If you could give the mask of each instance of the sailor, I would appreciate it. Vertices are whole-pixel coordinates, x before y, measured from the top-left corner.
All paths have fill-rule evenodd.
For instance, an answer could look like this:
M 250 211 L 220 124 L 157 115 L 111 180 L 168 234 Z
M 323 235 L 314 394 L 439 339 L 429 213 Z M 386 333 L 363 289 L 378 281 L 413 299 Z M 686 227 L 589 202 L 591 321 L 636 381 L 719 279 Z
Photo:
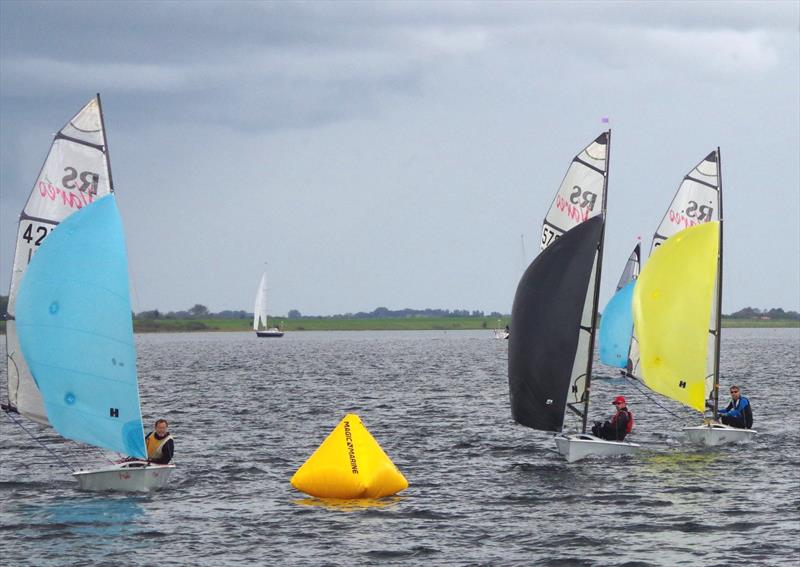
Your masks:
M 154 425 L 154 431 L 147 434 L 145 440 L 147 449 L 148 459 L 150 462 L 158 464 L 168 464 L 172 459 L 174 452 L 174 442 L 172 437 L 168 431 L 168 422 L 164 419 L 158 419 Z
M 720 420 L 723 424 L 738 428 L 747 429 L 751 429 L 753 422 L 752 409 L 748 399 L 740 394 L 740 388 L 736 385 L 730 386 L 731 401 L 725 410 L 719 410 Z
M 616 411 L 610 420 L 602 423 L 596 421 L 592 429 L 592 434 L 602 439 L 612 441 L 623 441 L 626 435 L 631 432 L 634 422 L 633 415 L 627 407 L 625 398 L 622 396 L 617 396 L 612 403 L 616 408 Z

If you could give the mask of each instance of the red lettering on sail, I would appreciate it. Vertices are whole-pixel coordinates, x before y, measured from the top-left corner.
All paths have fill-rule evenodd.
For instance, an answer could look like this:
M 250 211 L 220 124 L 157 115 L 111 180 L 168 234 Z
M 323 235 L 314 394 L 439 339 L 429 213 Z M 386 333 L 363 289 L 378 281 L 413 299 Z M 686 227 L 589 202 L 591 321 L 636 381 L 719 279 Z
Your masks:
M 688 217 L 682 213 L 671 209 L 668 212 L 668 217 L 670 222 L 684 229 L 701 223 Z M 710 214 L 709 219 L 710 221 Z
M 574 221 L 580 223 L 588 219 L 591 211 L 591 207 L 581 207 L 573 204 L 560 195 L 556 195 L 556 207 Z
M 94 195 L 90 193 L 68 191 L 64 189 L 56 187 L 51 182 L 39 181 L 37 185 L 38 191 L 41 197 L 53 201 L 60 200 L 63 205 L 76 209 L 80 209 L 84 206 L 92 203 L 94 199 Z

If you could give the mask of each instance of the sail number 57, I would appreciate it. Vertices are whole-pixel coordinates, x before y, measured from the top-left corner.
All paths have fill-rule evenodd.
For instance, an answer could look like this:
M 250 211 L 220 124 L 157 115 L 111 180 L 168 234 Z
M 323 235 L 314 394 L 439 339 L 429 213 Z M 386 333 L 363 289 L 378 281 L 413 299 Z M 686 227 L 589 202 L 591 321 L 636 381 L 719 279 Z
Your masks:
M 541 242 L 542 248 L 544 248 L 551 244 L 553 241 L 561 236 L 561 233 L 554 230 L 548 225 L 543 226 Z

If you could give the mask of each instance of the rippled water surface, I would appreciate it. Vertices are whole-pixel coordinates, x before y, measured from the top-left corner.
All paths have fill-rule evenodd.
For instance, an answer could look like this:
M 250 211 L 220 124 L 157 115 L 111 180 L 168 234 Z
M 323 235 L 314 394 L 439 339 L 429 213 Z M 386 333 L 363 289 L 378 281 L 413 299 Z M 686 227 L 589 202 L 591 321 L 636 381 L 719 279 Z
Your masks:
M 800 331 L 796 329 L 726 329 L 722 357 L 723 384 L 739 383 L 753 404 L 758 435 L 752 444 L 710 450 L 693 448 L 683 441 L 679 428 L 699 421 L 693 412 L 661 398 L 654 404 L 633 384 L 600 367 L 593 389 L 592 420 L 608 417 L 612 395 L 625 394 L 637 418 L 633 438 L 647 448 L 635 456 L 567 463 L 556 453 L 550 436 L 514 424 L 509 415 L 505 341 L 492 340 L 490 332 L 365 332 L 291 333 L 280 339 L 257 339 L 249 333 L 137 335 L 140 383 L 145 421 L 167 417 L 176 440 L 177 470 L 169 489 L 148 497 L 80 493 L 65 468 L 9 420 L 0 415 L 0 553 L 5 564 L 244 565 L 474 564 L 561 565 L 797 565 L 800 558 L 800 450 L 797 401 L 800 384 Z M 288 484 L 291 476 L 347 412 L 356 413 L 411 483 L 398 497 L 371 502 L 336 505 L 305 497 Z M 76 465 L 97 459 L 29 424 L 31 430 L 64 460 Z

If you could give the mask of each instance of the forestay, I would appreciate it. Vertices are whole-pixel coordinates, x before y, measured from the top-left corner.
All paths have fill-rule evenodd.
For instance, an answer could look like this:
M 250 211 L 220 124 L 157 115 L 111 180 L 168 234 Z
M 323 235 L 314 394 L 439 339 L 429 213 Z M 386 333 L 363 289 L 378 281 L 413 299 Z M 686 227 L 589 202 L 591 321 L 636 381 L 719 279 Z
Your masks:
M 8 303 L 7 338 L 8 394 L 10 406 L 29 418 L 43 424 L 48 422 L 40 394 L 19 346 L 16 316 L 16 307 L 18 290 L 31 258 L 53 228 L 70 215 L 113 190 L 99 95 L 87 103 L 55 136 L 49 152 L 26 204 L 20 216 Z
M 65 219 L 41 245 L 29 265 L 18 291 L 16 310 L 18 336 L 23 354 L 36 380 L 51 425 L 61 436 L 143 459 L 147 459 L 139 398 L 125 245 L 121 222 L 114 195 L 108 195 Z
M 584 334 L 581 329 L 584 300 L 591 291 L 590 286 L 595 259 L 602 238 L 604 217 L 594 217 L 571 230 L 538 255 L 528 268 L 520 281 L 513 304 L 509 342 L 509 390 L 513 419 L 523 425 L 544 431 L 562 431 L 568 397 L 574 396 L 575 383 L 571 370 L 578 365 L 579 335 Z
M 637 281 L 633 295 L 633 314 L 636 334 L 639 341 L 642 380 L 650 389 L 702 412 L 709 392 L 707 382 L 707 362 L 715 357 L 707 342 L 709 317 L 715 300 L 719 245 L 720 222 L 710 222 L 688 228 L 674 235 L 654 250 Z

